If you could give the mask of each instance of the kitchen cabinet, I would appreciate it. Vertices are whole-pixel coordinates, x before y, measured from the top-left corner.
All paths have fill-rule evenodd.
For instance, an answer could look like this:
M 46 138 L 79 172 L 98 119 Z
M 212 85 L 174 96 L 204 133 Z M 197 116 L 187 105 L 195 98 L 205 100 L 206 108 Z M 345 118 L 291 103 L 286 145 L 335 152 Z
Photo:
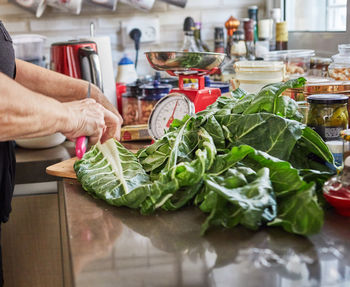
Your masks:
M 59 287 L 63 286 L 63 274 L 62 245 L 59 218 L 58 194 L 42 194 L 44 195 L 22 196 L 13 198 L 13 211 L 11 215 L 11 219 L 8 223 L 3 225 L 2 239 L 4 268 L 4 279 L 7 287 L 26 287 L 31 286 L 40 287 L 42 286 Z
M 62 203 L 63 205 L 62 194 L 58 192 L 57 183 L 58 178 L 50 176 L 45 173 L 46 167 L 70 157 L 73 151 L 74 144 L 67 142 L 59 146 L 50 149 L 40 150 L 29 150 L 16 148 L 16 179 L 15 194 L 12 204 L 12 211 L 9 222 L 2 225 L 2 240 L 5 287 L 12 287 L 53 287 L 70 286 L 70 280 L 67 276 L 69 265 L 65 221 L 65 214 L 60 213 Z

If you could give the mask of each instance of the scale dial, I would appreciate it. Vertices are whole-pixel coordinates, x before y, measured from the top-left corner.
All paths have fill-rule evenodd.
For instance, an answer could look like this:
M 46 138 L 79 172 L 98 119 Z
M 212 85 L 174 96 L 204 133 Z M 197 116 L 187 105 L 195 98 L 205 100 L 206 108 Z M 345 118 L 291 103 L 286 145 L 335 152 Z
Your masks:
M 193 115 L 195 111 L 194 105 L 184 94 L 178 93 L 171 93 L 166 96 L 159 101 L 154 107 L 152 111 L 148 122 L 148 126 L 149 132 L 153 139 L 158 139 L 162 137 L 174 119 L 182 119 L 186 115 Z

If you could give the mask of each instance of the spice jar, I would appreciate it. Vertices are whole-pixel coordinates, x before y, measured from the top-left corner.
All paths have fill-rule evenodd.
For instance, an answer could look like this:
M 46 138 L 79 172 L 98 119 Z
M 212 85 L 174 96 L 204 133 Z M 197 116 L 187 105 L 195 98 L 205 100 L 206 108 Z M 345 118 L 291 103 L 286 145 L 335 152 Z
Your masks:
M 344 95 L 336 94 L 328 95 L 330 94 L 321 94 L 317 95 L 312 95 L 307 98 L 309 105 L 309 110 L 307 120 L 307 125 L 313 129 L 322 137 L 324 141 L 329 141 L 340 140 L 340 132 L 343 130 L 348 128 L 348 114 L 347 107 L 348 97 Z
M 149 117 L 156 103 L 163 97 L 167 95 L 172 87 L 171 85 L 161 85 L 158 80 L 156 80 L 150 85 L 142 85 L 141 87 L 143 91 L 143 95 L 139 100 L 139 124 L 147 124 L 148 122 Z
M 126 86 L 126 92 L 122 96 L 123 124 L 126 125 L 135 125 L 139 123 L 139 99 L 142 95 L 142 89 L 140 88 L 140 84 L 139 82 L 135 82 Z

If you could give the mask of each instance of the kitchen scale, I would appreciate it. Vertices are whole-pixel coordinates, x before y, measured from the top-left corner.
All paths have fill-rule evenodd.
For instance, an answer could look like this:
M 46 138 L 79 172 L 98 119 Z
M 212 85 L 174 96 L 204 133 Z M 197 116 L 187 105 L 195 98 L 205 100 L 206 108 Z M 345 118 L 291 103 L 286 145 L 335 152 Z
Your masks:
M 218 97 L 220 97 L 221 93 L 219 88 L 213 88 L 205 87 L 205 76 L 215 73 L 223 63 L 225 58 L 225 54 L 217 53 L 191 52 L 146 52 L 146 56 L 149 62 L 154 69 L 160 71 L 166 71 L 170 76 L 179 76 L 179 87 L 171 90 L 169 94 L 157 102 L 150 115 L 148 122 L 148 130 L 153 139 L 157 140 L 163 136 L 165 132 L 170 126 L 174 119 L 181 119 L 186 115 L 191 115 L 203 110 L 209 105 L 215 102 Z M 183 83 L 186 79 L 195 80 L 187 84 Z

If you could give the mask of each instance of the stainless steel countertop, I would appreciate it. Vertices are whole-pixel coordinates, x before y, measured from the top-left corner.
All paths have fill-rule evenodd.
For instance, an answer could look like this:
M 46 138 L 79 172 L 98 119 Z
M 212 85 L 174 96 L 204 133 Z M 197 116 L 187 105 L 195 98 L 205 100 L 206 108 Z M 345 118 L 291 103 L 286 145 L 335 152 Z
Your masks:
M 174 212 L 158 212 L 151 216 L 141 216 L 137 210 L 113 207 L 85 193 L 78 182 L 74 180 L 62 180 L 64 194 L 71 262 L 74 286 L 78 287 L 141 286 L 238 286 L 250 287 L 265 286 L 271 287 L 312 286 L 350 286 L 350 218 L 341 217 L 331 210 L 326 212 L 325 225 L 321 233 L 307 238 L 290 234 L 276 228 L 262 228 L 258 233 L 240 227 L 229 230 L 213 229 L 204 238 L 199 235 L 200 226 L 206 217 L 197 208 L 190 207 Z

